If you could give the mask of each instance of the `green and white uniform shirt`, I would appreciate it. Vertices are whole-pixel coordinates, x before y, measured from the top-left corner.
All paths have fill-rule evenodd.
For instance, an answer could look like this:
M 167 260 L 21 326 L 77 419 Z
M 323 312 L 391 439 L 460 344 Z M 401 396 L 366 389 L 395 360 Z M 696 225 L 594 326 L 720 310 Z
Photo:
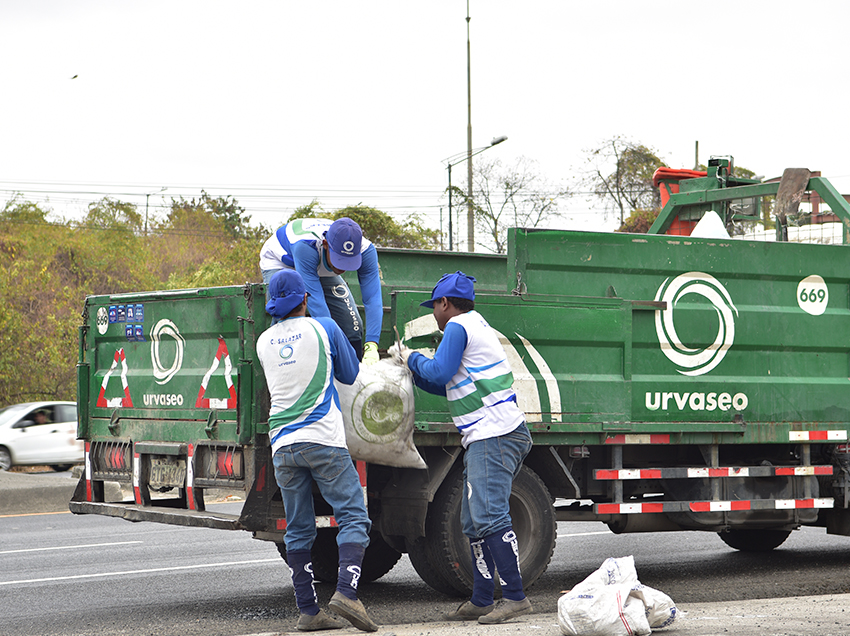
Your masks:
M 478 312 L 471 311 L 451 318 L 446 325 L 443 338 L 433 360 L 414 351 L 409 360 L 417 386 L 429 392 L 446 395 L 451 416 L 462 437 L 464 449 L 472 442 L 500 436 L 512 431 L 526 419 L 519 408 L 513 388 L 513 375 L 504 350 L 496 333 Z
M 343 421 L 334 382 L 334 376 L 345 384 L 353 384 L 360 366 L 355 353 L 337 325 L 329 318 L 294 317 L 283 320 L 262 333 L 257 343 L 257 353 L 265 374 L 271 398 L 269 423 L 272 454 L 281 447 L 300 442 L 311 442 L 329 446 L 347 448 Z

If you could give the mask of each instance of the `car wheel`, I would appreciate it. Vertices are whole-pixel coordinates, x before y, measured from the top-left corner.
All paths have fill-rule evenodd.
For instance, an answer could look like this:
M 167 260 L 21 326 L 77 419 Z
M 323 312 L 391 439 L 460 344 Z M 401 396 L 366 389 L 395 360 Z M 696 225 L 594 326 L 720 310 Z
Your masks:
M 8 450 L 4 447 L 0 447 L 0 470 L 4 471 L 10 469 L 12 465 L 12 460 L 11 455 Z

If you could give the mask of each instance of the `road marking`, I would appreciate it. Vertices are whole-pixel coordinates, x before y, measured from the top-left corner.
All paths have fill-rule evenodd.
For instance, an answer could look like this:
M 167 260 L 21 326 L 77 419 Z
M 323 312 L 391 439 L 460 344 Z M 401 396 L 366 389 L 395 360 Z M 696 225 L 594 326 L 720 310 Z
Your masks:
M 40 516 L 62 514 L 71 514 L 70 511 L 58 511 L 56 512 L 51 512 L 29 513 L 24 513 L 4 515 L 0 515 L 0 518 L 13 518 L 31 516 Z
M 205 564 L 136 570 L 107 573 L 101 573 L 81 575 L 12 581 L 0 581 L 0 586 L 7 585 L 14 585 L 30 583 L 53 582 L 60 581 L 111 577 L 118 576 L 186 570 L 208 568 L 219 568 L 224 566 L 245 565 L 263 563 L 278 563 L 282 560 L 279 558 L 272 559 L 262 559 L 246 561 Z
M 578 533 L 558 534 L 556 538 L 561 538 L 577 536 L 602 535 L 608 535 L 613 534 L 609 531 L 598 531 L 596 532 L 584 532 Z
M 97 544 L 91 544 L 67 546 L 48 547 L 40 548 L 22 549 L 14 550 L 0 551 L 0 555 L 5 554 L 32 552 L 58 550 L 98 547 L 109 546 L 135 544 L 139 544 L 143 541 L 126 541 L 124 542 L 105 543 Z

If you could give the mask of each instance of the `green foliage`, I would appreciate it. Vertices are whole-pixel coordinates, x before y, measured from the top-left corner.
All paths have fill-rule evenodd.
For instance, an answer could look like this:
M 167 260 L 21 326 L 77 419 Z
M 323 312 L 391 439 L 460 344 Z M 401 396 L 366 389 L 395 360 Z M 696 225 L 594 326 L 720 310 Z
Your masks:
M 423 249 L 436 249 L 439 245 L 439 232 L 425 227 L 418 215 L 412 214 L 402 223 L 395 221 L 390 215 L 371 207 L 358 205 L 344 207 L 332 213 L 325 212 L 317 201 L 313 200 L 310 204 L 297 208 L 289 220 L 301 218 L 327 218 L 335 220 L 346 216 L 359 224 L 364 236 L 377 246 L 384 247 Z
M 620 227 L 615 231 L 630 233 L 647 233 L 650 228 L 658 216 L 660 209 L 657 208 L 648 210 L 642 209 L 633 210 Z
M 20 195 L 16 194 L 13 198 L 6 203 L 0 215 L 0 222 L 8 223 L 27 224 L 38 224 L 46 222 L 46 218 L 50 211 L 42 209 L 38 204 L 30 202 L 22 201 Z
M 245 209 L 238 205 L 237 201 L 230 196 L 213 198 L 209 194 L 202 190 L 201 197 L 196 201 L 193 197 L 189 202 L 181 196 L 178 200 L 172 198 L 171 207 L 165 226 L 182 226 L 187 218 L 208 218 L 219 222 L 221 228 L 233 239 L 259 240 L 265 234 L 265 230 L 251 226 L 249 217 L 244 215 Z
M 199 199 L 175 199 L 166 218 L 146 226 L 144 216 L 133 204 L 107 197 L 90 205 L 80 222 L 51 222 L 51 211 L 15 196 L 0 209 L 0 405 L 39 399 L 76 399 L 76 368 L 80 314 L 85 296 L 167 289 L 222 286 L 259 282 L 258 252 L 271 229 L 251 226 L 243 208 L 231 197 L 212 198 L 204 191 Z M 361 224 L 367 237 L 382 245 L 401 247 L 434 247 L 439 234 L 423 227 L 415 215 L 400 224 L 381 211 L 363 206 L 352 206 L 333 213 L 334 218 L 349 216 Z M 327 216 L 316 201 L 298 209 L 293 216 Z
M 134 204 L 119 201 L 106 196 L 100 201 L 91 203 L 88 207 L 88 212 L 82 224 L 87 227 L 107 230 L 136 232 L 142 232 L 144 220 Z
M 66 272 L 62 262 L 64 254 L 60 246 L 69 235 L 69 228 L 63 224 L 37 223 L 32 215 L 24 223 L 21 216 L 13 216 L 14 221 L 0 224 L 0 344 L 0 393 L 5 404 L 50 397 L 72 398 L 74 394 L 76 353 L 75 346 L 81 299 L 75 294 L 76 290 L 62 283 Z M 38 206 L 23 206 L 32 212 Z

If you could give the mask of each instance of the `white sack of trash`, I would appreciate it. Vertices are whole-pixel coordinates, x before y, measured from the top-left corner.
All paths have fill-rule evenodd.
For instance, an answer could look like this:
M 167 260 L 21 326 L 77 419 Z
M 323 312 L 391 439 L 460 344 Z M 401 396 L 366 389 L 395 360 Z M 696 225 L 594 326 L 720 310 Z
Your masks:
M 391 466 L 423 469 L 427 466 L 412 441 L 415 413 L 412 374 L 406 366 L 401 366 L 392 359 L 383 359 L 370 366 L 362 364 L 353 386 L 335 382 L 339 397 L 349 452 L 353 459 Z
M 650 634 L 652 630 L 670 627 L 676 619 L 677 609 L 671 598 L 662 592 L 641 584 L 637 577 L 633 556 L 606 559 L 602 566 L 558 600 L 558 620 L 562 634 L 569 636 L 644 636 Z

